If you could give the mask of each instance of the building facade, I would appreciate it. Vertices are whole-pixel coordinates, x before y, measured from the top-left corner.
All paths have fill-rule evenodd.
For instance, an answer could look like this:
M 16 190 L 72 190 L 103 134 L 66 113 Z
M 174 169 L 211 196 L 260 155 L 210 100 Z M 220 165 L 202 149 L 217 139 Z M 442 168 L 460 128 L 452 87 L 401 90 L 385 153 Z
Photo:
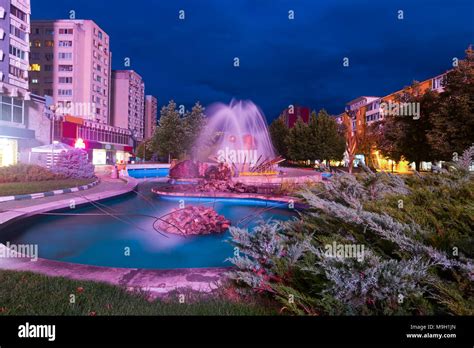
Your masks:
M 290 106 L 283 111 L 281 115 L 287 127 L 291 128 L 294 127 L 294 126 L 298 119 L 301 119 L 304 123 L 308 123 L 310 119 L 310 117 L 311 111 L 309 107 L 299 106 Z
M 110 124 L 111 57 L 109 36 L 92 20 L 38 20 L 31 23 L 31 49 L 29 82 L 31 91 L 36 94 L 52 96 L 56 107 L 55 114 L 79 117 L 94 122 Z
M 119 163 L 127 163 L 133 151 L 133 142 L 131 137 L 131 133 L 129 130 L 97 122 L 90 121 L 80 117 L 68 116 L 61 116 L 55 123 L 53 136 L 55 140 L 86 151 L 91 162 L 95 165 L 107 165 Z
M 51 122 L 48 116 L 47 99 L 30 93 L 28 79 L 30 40 L 30 0 L 0 0 L 0 166 L 7 166 L 15 164 L 21 161 L 27 161 L 29 148 L 49 143 L 51 134 Z
M 158 116 L 158 105 L 157 98 L 151 95 L 147 95 L 145 98 L 145 139 L 150 139 L 153 135 L 157 124 Z
M 344 123 L 348 129 L 349 129 L 360 138 L 364 137 L 367 127 L 376 122 L 383 120 L 384 116 L 395 110 L 403 115 L 413 117 L 417 117 L 415 110 L 411 109 L 412 105 L 404 105 L 398 102 L 398 98 L 402 93 L 413 90 L 411 86 L 382 97 L 371 97 L 363 96 L 355 99 L 347 103 L 344 112 L 336 116 L 337 123 Z M 375 147 L 371 152 L 370 159 L 366 158 L 360 154 L 356 155 L 355 165 L 360 162 L 373 164 L 377 170 L 394 170 L 402 172 L 408 171 L 412 165 L 405 161 L 401 161 L 397 163 L 390 159 L 384 158 L 380 155 L 378 150 Z M 447 72 L 421 82 L 417 83 L 416 88 L 416 92 L 422 94 L 428 91 L 443 92 L 443 82 L 446 77 Z M 427 163 L 422 163 L 422 169 L 429 169 L 431 164 Z
M 145 136 L 145 85 L 140 75 L 132 70 L 114 70 L 112 73 L 112 125 L 122 128 L 129 129 L 135 141 L 139 142 L 143 140 Z

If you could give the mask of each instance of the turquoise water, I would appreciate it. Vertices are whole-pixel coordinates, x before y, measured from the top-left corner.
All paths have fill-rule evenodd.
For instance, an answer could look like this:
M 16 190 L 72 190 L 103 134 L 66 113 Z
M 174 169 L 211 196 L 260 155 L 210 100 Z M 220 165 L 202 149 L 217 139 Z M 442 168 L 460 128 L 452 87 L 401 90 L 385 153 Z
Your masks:
M 154 217 L 163 215 L 180 206 L 181 198 L 161 198 L 149 191 L 158 183 L 144 183 L 139 186 L 139 193 L 103 202 L 99 207 L 87 206 L 58 212 L 72 216 L 40 216 L 26 222 L 19 222 L 17 226 L 9 227 L 7 231 L 0 232 L 0 241 L 18 244 L 38 244 L 39 257 L 49 259 L 84 264 L 113 267 L 160 269 L 230 266 L 225 260 L 233 255 L 233 246 L 226 242 L 230 236 L 229 232 L 217 235 L 185 237 L 174 235 L 162 235 L 153 229 Z M 253 228 L 259 221 L 272 219 L 287 220 L 295 216 L 295 212 L 289 209 L 285 203 L 271 203 L 259 200 L 220 199 L 204 198 L 183 198 L 184 204 L 213 206 L 216 211 L 231 221 L 233 226 Z M 94 214 L 104 214 L 104 210 L 116 213 L 116 218 L 105 215 L 90 215 Z
M 169 174 L 169 168 L 145 168 L 143 169 L 128 169 L 128 172 L 129 176 L 136 178 L 154 178 L 167 177 Z

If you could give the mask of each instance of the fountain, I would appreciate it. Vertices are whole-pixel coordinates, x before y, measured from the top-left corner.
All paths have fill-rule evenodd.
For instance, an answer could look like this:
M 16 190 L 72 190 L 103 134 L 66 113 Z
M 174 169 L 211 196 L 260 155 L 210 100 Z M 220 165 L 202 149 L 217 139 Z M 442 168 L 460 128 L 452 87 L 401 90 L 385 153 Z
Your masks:
M 253 102 L 232 100 L 230 104 L 216 103 L 207 108 L 208 121 L 205 128 L 199 136 L 195 144 L 194 157 L 205 162 L 210 160 L 217 163 L 224 163 L 233 171 L 235 176 L 277 174 L 273 167 L 284 159 L 276 156 L 272 143 L 269 136 L 267 124 L 263 113 Z

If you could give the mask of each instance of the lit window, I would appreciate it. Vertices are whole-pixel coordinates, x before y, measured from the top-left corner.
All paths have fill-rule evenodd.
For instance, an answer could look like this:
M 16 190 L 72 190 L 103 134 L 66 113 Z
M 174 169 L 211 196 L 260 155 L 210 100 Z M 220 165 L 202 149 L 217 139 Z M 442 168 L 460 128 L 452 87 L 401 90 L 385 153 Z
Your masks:
M 36 40 L 33 42 L 33 46 L 37 48 L 41 47 L 41 42 L 40 40 Z
M 38 84 L 38 79 L 32 79 L 31 83 L 32 81 L 32 84 Z
M 39 64 L 31 64 L 30 67 L 30 71 L 41 71 L 41 65 Z

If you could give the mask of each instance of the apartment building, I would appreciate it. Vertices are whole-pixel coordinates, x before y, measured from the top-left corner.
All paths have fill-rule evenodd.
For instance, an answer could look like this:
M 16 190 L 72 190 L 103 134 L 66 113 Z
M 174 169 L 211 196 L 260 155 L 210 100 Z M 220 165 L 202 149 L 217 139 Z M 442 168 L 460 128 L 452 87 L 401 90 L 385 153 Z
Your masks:
M 337 123 L 345 123 L 348 128 L 352 123 L 352 131 L 358 135 L 362 135 L 366 131 L 366 127 L 375 122 L 382 120 L 387 113 L 390 112 L 391 105 L 399 99 L 397 97 L 413 87 L 409 87 L 397 91 L 383 97 L 363 96 L 355 99 L 347 103 L 344 112 L 336 116 Z M 434 91 L 439 93 L 443 92 L 443 81 L 446 76 L 447 72 L 417 83 L 417 92 L 421 94 L 425 93 L 429 90 Z M 395 168 L 395 170 L 405 171 L 409 168 L 409 163 L 402 161 L 401 163 L 395 164 L 392 160 L 381 158 L 377 149 L 374 149 L 372 156 L 372 162 L 380 169 L 387 170 L 391 170 Z M 413 117 L 417 117 L 415 110 L 410 109 L 413 105 L 396 105 L 396 110 L 403 115 Z M 368 160 L 362 155 L 357 155 L 355 160 L 365 162 Z
M 147 95 L 145 98 L 145 139 L 150 139 L 153 135 L 157 124 L 158 114 L 158 105 L 157 98 L 151 95 Z
M 29 150 L 33 147 L 50 142 L 51 129 L 52 125 L 48 116 L 48 109 L 47 104 L 51 101 L 39 96 L 30 94 L 28 80 L 29 58 L 30 47 L 29 43 L 30 29 L 30 0 L 0 0 L 0 166 L 7 166 L 15 164 L 20 161 L 27 161 Z
M 77 117 L 94 122 L 105 124 L 110 124 L 111 57 L 109 36 L 93 20 L 36 20 L 31 23 L 31 49 L 29 82 L 31 91 L 36 94 L 52 96 L 56 107 L 55 111 L 56 115 Z
M 21 98 L 28 99 L 28 84 L 29 54 L 30 48 L 29 44 L 30 22 L 30 0 L 0 0 L 0 92 L 4 95 Z
M 125 128 L 130 130 L 135 141 L 139 142 L 143 140 L 145 136 L 145 86 L 141 76 L 133 70 L 113 70 L 112 75 L 112 124 L 117 127 Z

